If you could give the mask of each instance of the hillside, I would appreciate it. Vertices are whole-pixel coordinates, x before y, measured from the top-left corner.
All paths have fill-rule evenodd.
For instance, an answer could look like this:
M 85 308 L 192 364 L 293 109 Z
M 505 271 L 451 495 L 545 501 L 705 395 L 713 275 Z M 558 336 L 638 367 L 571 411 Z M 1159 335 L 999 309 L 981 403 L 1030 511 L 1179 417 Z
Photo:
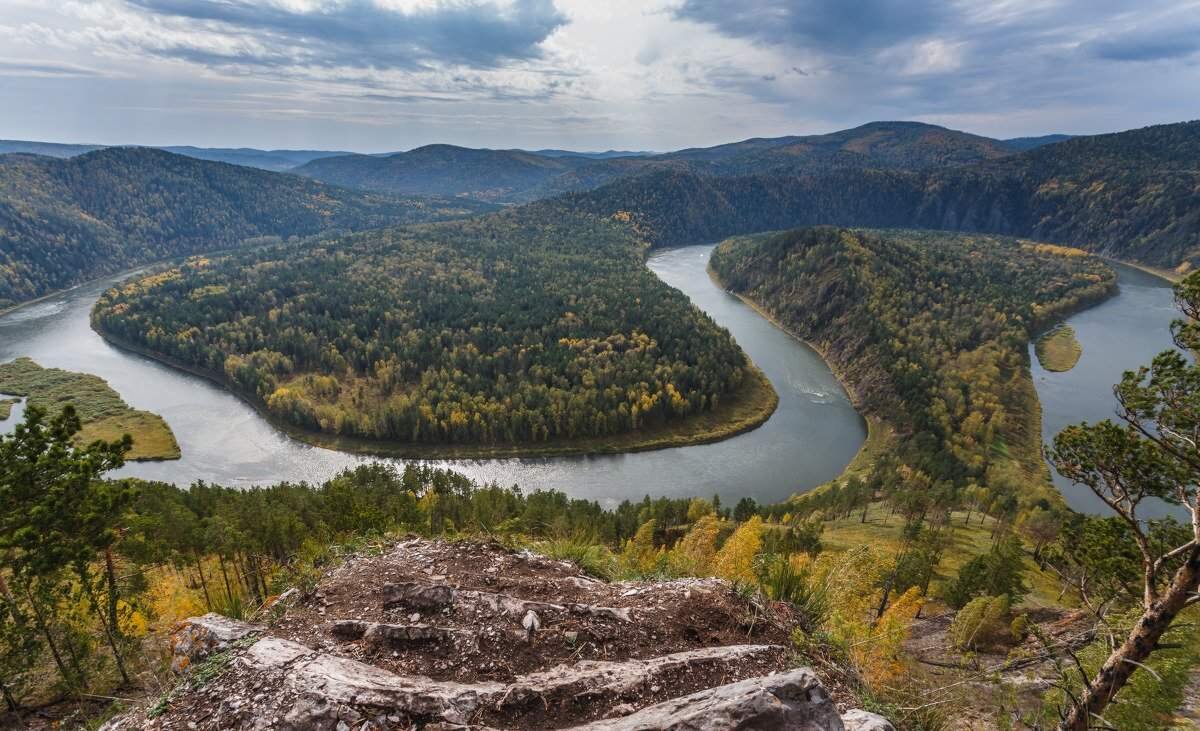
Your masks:
M 1013 150 L 997 140 L 919 122 L 873 122 L 854 128 L 828 134 L 751 140 L 709 148 L 685 150 L 661 156 L 657 159 L 683 160 L 709 164 L 711 168 L 700 171 L 726 175 L 787 171 L 805 172 L 834 167 L 919 170 L 964 164 L 1000 158 L 1012 154 Z
M 201 161 L 148 148 L 109 148 L 66 159 L 24 155 L 0 155 L 0 308 L 102 275 L 166 258 L 232 247 L 252 238 L 306 236 L 324 231 L 364 229 L 390 224 L 462 216 L 485 208 L 479 204 L 409 199 L 348 191 L 297 177 L 219 163 Z
M 600 215 L 628 213 L 654 245 L 674 245 L 716 240 L 738 234 L 820 224 L 851 226 L 939 229 L 1020 236 L 1076 247 L 1108 256 L 1172 268 L 1200 262 L 1200 121 L 1067 140 L 984 162 L 923 170 L 835 166 L 808 172 L 780 170 L 770 173 L 725 176 L 696 174 L 691 168 L 655 171 L 612 182 L 593 191 L 566 195 L 561 202 Z
M 343 186 L 405 194 L 427 194 L 471 197 L 482 200 L 505 200 L 520 192 L 537 186 L 560 174 L 590 162 L 589 158 L 563 155 L 551 157 L 517 150 L 495 150 L 464 148 L 451 145 L 430 145 L 386 156 L 354 155 L 331 157 L 313 161 L 294 170 L 297 174 Z
M 327 182 L 358 188 L 404 193 L 425 192 L 507 202 L 525 202 L 566 192 L 589 190 L 618 179 L 662 170 L 722 176 L 770 173 L 806 173 L 834 168 L 918 170 L 990 160 L 1011 154 L 1013 150 L 995 140 L 926 124 L 910 122 L 879 122 L 825 135 L 760 138 L 706 148 L 694 148 L 658 155 L 615 155 L 595 156 L 531 153 L 514 150 L 480 150 L 444 145 L 432 145 L 384 157 L 357 155 L 321 159 L 297 169 L 297 173 Z
M 1010 138 L 1002 141 L 1004 145 L 1015 150 L 1021 151 L 1025 151 L 1049 144 L 1060 142 L 1075 137 L 1075 135 L 1061 134 L 1050 134 L 1041 136 Z

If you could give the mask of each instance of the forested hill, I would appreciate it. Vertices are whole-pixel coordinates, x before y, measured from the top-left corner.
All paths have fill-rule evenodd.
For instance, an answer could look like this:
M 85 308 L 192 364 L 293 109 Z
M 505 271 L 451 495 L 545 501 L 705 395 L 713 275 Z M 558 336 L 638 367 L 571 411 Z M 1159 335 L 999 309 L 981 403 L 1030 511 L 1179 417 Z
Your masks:
M 315 160 L 296 169 L 295 173 L 330 183 L 365 189 L 407 194 L 461 195 L 482 200 L 508 200 L 563 173 L 590 162 L 589 158 L 566 156 L 545 156 L 518 150 L 477 149 L 438 144 L 386 156 L 346 155 Z
M 411 199 L 349 191 L 299 177 L 195 159 L 147 148 L 109 148 L 66 159 L 27 155 L 0 155 L 0 308 L 102 275 L 163 258 L 231 247 L 253 237 L 308 235 L 334 229 L 351 230 L 459 216 L 487 208 L 482 204 Z
M 924 123 L 901 122 L 873 122 L 854 128 L 827 134 L 764 139 L 760 138 L 708 148 L 690 149 L 658 156 L 659 160 L 683 160 L 711 165 L 699 171 L 728 175 L 782 170 L 797 171 L 812 171 L 830 167 L 855 167 L 917 170 L 985 161 L 1011 155 L 1016 150 L 997 140 Z
M 1015 153 L 1014 149 L 997 140 L 917 122 L 877 122 L 829 134 L 752 139 L 706 148 L 693 148 L 665 154 L 597 159 L 543 155 L 516 150 L 482 150 L 443 145 L 432 145 L 385 157 L 360 155 L 323 158 L 298 168 L 295 172 L 338 185 L 403 193 L 427 192 L 506 202 L 525 202 L 566 192 L 588 190 L 618 179 L 659 171 L 686 172 L 721 176 L 770 173 L 809 173 L 834 168 L 920 170 L 992 160 Z
M 945 229 L 1023 236 L 1073 246 L 1115 257 L 1171 267 L 1187 262 L 1200 265 L 1200 121 L 1067 140 L 988 162 L 918 171 L 839 167 L 798 174 L 785 172 L 737 176 L 701 175 L 683 170 L 662 171 L 617 181 L 587 193 L 569 194 L 549 204 L 563 204 L 602 215 L 629 215 L 653 245 L 672 245 L 716 240 L 731 235 L 817 224 Z
M 722 283 L 755 302 L 791 331 L 820 346 L 829 362 L 843 375 L 864 412 L 890 423 L 902 437 L 896 457 L 937 480 L 1012 488 L 1042 469 L 1038 416 L 1025 347 L 1031 331 L 1080 306 L 1108 295 L 1115 286 L 1115 275 L 1098 260 L 1080 251 L 1000 237 L 912 231 L 877 232 L 820 227 L 727 240 L 715 250 L 710 264 Z

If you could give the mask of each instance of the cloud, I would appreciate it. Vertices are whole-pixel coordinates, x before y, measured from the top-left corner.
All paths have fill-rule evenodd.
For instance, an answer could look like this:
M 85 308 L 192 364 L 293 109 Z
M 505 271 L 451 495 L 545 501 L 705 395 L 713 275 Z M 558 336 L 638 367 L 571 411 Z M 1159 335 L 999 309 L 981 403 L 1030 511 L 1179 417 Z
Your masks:
M 327 1 L 305 8 L 244 0 L 126 0 L 126 4 L 152 17 L 168 21 L 178 30 L 194 30 L 194 38 L 168 43 L 146 44 L 154 54 L 207 65 L 309 66 L 384 69 L 417 69 L 433 64 L 492 69 L 510 62 L 540 58 L 542 42 L 568 21 L 551 0 L 514 0 L 505 6 L 493 0 L 439 0 L 406 9 L 386 7 L 372 0 Z
M 96 77 L 104 75 L 95 70 L 75 65 L 51 62 L 38 62 L 16 61 L 0 59 L 0 75 L 11 76 L 77 78 Z
M 1151 61 L 1186 58 L 1200 52 L 1200 23 L 1193 22 L 1180 27 L 1138 28 L 1126 33 L 1103 36 L 1085 44 L 1084 49 L 1094 57 L 1112 61 Z
M 732 3 L 725 0 L 685 0 L 674 12 L 677 18 L 708 25 L 724 35 L 772 45 L 784 45 L 826 53 L 849 54 L 888 47 L 935 31 L 948 22 L 952 12 L 951 5 L 940 0 L 742 0 Z

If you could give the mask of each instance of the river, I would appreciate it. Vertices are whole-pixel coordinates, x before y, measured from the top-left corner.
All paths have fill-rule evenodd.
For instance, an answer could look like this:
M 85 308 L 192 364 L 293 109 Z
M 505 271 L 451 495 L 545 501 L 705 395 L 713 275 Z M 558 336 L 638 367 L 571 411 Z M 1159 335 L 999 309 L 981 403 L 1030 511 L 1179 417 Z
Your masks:
M 1123 373 L 1148 364 L 1156 354 L 1173 347 L 1169 324 L 1181 315 L 1174 305 L 1172 285 L 1164 279 L 1125 265 L 1109 263 L 1118 273 L 1119 292 L 1116 296 L 1066 319 L 1082 347 L 1082 355 L 1074 368 L 1065 372 L 1050 372 L 1041 367 L 1031 346 L 1032 374 L 1042 408 L 1043 438 L 1048 442 L 1066 426 L 1084 421 L 1093 423 L 1115 418 L 1117 403 L 1112 388 L 1120 381 Z M 1108 509 L 1088 488 L 1073 485 L 1055 472 L 1054 480 L 1072 507 L 1082 512 L 1108 514 Z M 1178 517 L 1181 513 L 1160 503 L 1144 509 L 1144 518 L 1161 517 L 1169 511 Z
M 692 301 L 730 331 L 779 392 L 780 405 L 770 419 L 756 430 L 713 444 L 620 455 L 524 459 L 436 460 L 427 463 L 448 467 L 482 481 L 521 485 L 524 490 L 555 489 L 611 505 L 623 499 L 721 495 L 724 500 L 748 495 L 762 502 L 774 502 L 837 477 L 864 441 L 867 429 L 834 375 L 813 350 L 775 327 L 738 299 L 722 291 L 707 275 L 706 264 L 714 246 L 702 245 L 663 251 L 651 257 L 647 266 L 665 282 L 683 291 Z M 117 473 L 186 485 L 198 480 L 230 486 L 250 486 L 287 480 L 317 482 L 371 458 L 306 445 L 281 433 L 238 398 L 210 382 L 109 345 L 89 328 L 89 312 L 98 295 L 123 276 L 84 285 L 0 316 L 0 362 L 27 355 L 44 366 L 93 373 L 107 380 L 132 406 L 161 414 L 174 430 L 184 456 L 178 461 L 130 464 Z M 11 429 L 16 418 L 0 423 L 0 432 Z

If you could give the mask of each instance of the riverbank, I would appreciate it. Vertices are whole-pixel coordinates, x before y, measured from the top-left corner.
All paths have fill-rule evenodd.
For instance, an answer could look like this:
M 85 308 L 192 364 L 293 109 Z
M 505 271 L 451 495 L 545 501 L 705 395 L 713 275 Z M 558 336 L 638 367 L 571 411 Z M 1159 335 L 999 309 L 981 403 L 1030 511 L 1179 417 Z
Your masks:
M 853 476 L 865 478 L 879 458 L 894 446 L 895 427 L 879 416 L 865 412 L 862 399 L 855 384 L 851 381 L 842 368 L 830 358 L 825 348 L 800 336 L 747 296 L 731 291 L 712 267 L 710 261 L 706 266 L 706 271 L 711 281 L 724 291 L 736 297 L 779 330 L 817 353 L 841 385 L 855 409 L 867 424 L 867 437 L 856 454 L 837 477 L 824 484 L 813 488 L 809 492 L 816 491 Z
M 1109 257 L 1100 257 L 1104 260 L 1121 264 L 1158 277 L 1174 284 L 1183 280 L 1187 275 L 1187 273 L 1181 273 L 1177 271 L 1139 263 L 1130 260 L 1120 259 Z
M 766 422 L 778 407 L 779 397 L 766 375 L 747 358 L 746 376 L 737 392 L 722 400 L 717 409 L 636 432 L 600 437 L 529 444 L 436 444 L 400 443 L 334 435 L 304 429 L 286 422 L 269 412 L 255 396 L 235 387 L 219 374 L 197 368 L 138 345 L 105 330 L 93 321 L 92 329 L 109 344 L 210 381 L 242 400 L 273 426 L 293 439 L 309 445 L 359 455 L 418 460 L 446 459 L 467 460 L 526 457 L 592 456 L 639 452 L 714 443 L 754 430 Z

